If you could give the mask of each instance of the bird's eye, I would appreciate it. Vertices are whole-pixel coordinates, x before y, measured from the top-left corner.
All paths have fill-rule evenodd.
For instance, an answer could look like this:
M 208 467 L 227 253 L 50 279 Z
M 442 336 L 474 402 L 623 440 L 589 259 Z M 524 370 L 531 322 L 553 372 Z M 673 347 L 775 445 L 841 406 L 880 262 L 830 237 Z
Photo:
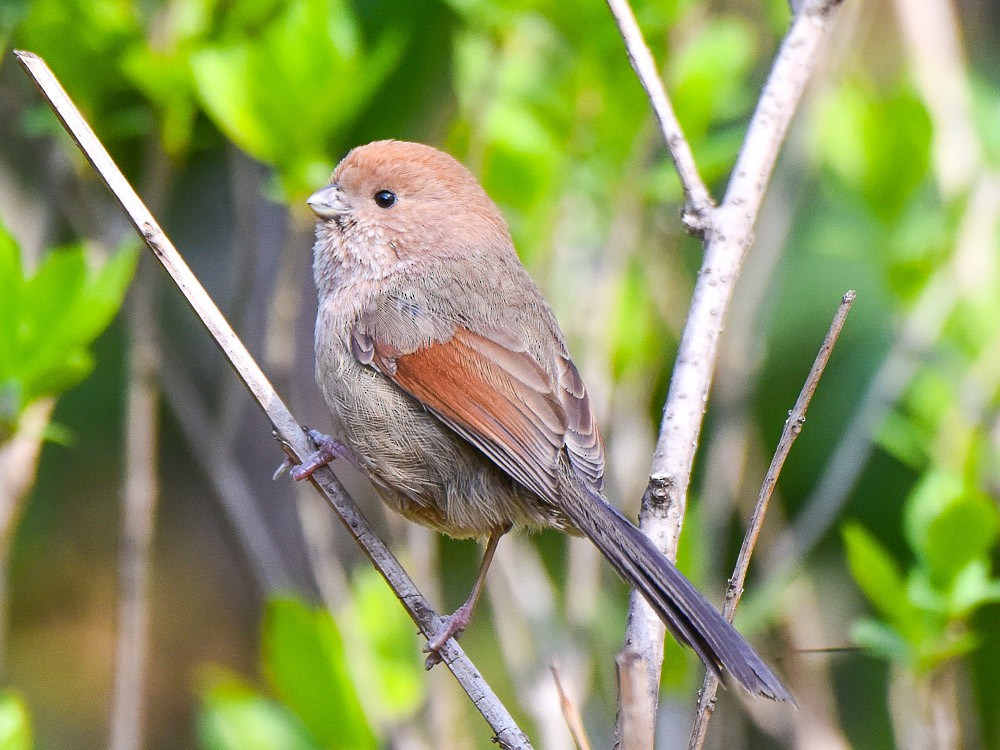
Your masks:
M 374 200 L 377 205 L 383 209 L 387 209 L 391 207 L 395 204 L 397 197 L 392 191 L 386 190 L 380 190 L 374 194 Z

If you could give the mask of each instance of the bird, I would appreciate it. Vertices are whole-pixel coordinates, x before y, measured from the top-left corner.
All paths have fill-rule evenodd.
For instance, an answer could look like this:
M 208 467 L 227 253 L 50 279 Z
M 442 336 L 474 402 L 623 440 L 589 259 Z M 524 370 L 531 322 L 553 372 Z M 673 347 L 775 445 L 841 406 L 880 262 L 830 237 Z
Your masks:
M 429 667 L 448 638 L 459 636 L 469 623 L 499 539 L 513 527 L 532 529 L 551 527 L 590 539 L 624 581 L 639 591 L 678 641 L 691 647 L 717 677 L 727 672 L 752 695 L 794 703 L 788 690 L 748 643 L 691 582 L 602 494 L 606 454 L 592 403 L 553 312 L 520 261 L 502 213 L 471 172 L 453 157 L 428 145 L 384 139 L 352 149 L 336 167 L 329 182 L 306 201 L 316 216 L 313 272 L 318 298 L 315 338 L 316 382 L 340 432 L 336 440 L 313 431 L 318 450 L 291 472 L 299 480 L 336 456 L 346 456 L 368 476 L 381 500 L 404 517 L 453 537 L 487 539 L 482 565 L 468 599 L 427 642 Z

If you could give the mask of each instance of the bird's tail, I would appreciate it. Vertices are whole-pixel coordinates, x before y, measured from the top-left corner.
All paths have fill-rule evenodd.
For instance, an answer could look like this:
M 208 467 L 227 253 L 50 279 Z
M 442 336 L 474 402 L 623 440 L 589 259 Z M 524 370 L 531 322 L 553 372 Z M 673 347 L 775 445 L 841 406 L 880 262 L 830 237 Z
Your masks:
M 584 487 L 580 481 L 568 480 L 562 498 L 562 508 L 580 531 L 590 538 L 622 578 L 642 594 L 677 640 L 690 646 L 708 667 L 721 678 L 724 669 L 751 693 L 779 701 L 795 702 L 789 692 L 748 643 L 676 567 L 655 546 L 645 535 L 597 492 Z

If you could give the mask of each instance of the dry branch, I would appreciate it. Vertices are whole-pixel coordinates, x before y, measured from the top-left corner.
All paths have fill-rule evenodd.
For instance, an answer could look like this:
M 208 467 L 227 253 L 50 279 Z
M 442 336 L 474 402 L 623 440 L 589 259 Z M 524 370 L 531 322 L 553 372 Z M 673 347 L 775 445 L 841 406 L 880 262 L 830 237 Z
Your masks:
M 313 452 L 303 430 L 274 390 L 266 377 L 157 223 L 155 219 L 129 184 L 44 61 L 34 53 L 17 51 L 18 60 L 36 84 L 64 126 L 126 212 L 131 222 L 187 300 L 272 424 L 275 434 L 290 455 L 300 461 Z M 311 481 L 340 518 L 423 633 L 429 637 L 442 626 L 442 622 L 382 541 L 376 536 L 365 518 L 329 468 L 324 466 L 313 474 Z M 530 742 L 457 643 L 450 639 L 441 650 L 442 659 L 495 732 L 498 745 L 503 748 L 531 748 Z
M 685 219 L 688 228 L 699 232 L 705 228 L 705 219 L 715 204 L 698 171 L 691 149 L 673 109 L 651 52 L 643 37 L 634 14 L 627 0 L 606 0 L 625 43 L 626 51 L 633 68 L 648 97 L 680 179 L 687 203 Z
M 115 675 L 113 688 L 109 750 L 138 750 L 143 747 L 142 739 L 145 722 L 145 678 L 150 609 L 148 590 L 150 559 L 159 490 L 157 472 L 157 417 L 159 398 L 156 382 L 160 351 L 154 334 L 155 326 L 153 269 L 142 263 L 135 280 L 128 310 L 129 344 L 129 365 L 125 434 L 125 473 L 122 491 L 123 519 L 119 573 L 120 602 Z
M 855 298 L 855 291 L 848 291 L 843 297 L 798 398 L 786 421 L 774 455 L 765 477 L 745 535 L 733 574 L 729 582 L 723 614 L 731 623 L 741 598 L 751 558 L 762 527 L 767 508 L 782 468 L 793 444 L 802 429 L 808 408 Z M 700 750 L 704 742 L 708 723 L 714 709 L 719 679 L 710 671 L 706 676 L 699 697 L 696 719 L 689 744 L 689 750 Z
M 640 519 L 641 528 L 668 557 L 674 557 L 686 506 L 687 491 L 717 356 L 724 317 L 742 264 L 752 240 L 752 230 L 783 139 L 842 0 L 806 0 L 800 6 L 776 58 L 752 118 L 721 206 L 704 212 L 700 226 L 695 227 L 704 238 L 705 252 L 677 355 Z M 625 638 L 626 648 L 637 652 L 647 665 L 646 711 L 654 717 L 663 658 L 664 625 L 641 597 L 632 592 Z M 615 13 L 631 57 L 636 58 L 634 16 Z M 673 156 L 688 149 L 679 128 L 673 134 L 667 133 L 667 144 Z M 657 83 L 650 98 L 656 113 L 660 117 L 662 84 Z M 619 710 L 619 736 L 624 712 Z M 647 75 L 639 74 L 648 90 Z M 611 7 L 628 5 L 622 0 Z

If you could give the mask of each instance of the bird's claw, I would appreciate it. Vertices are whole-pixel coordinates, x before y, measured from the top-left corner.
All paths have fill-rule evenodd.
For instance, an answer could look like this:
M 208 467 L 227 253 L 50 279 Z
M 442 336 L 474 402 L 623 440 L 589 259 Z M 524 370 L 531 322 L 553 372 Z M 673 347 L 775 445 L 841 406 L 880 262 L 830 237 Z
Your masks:
M 295 481 L 301 481 L 309 478 L 320 467 L 328 464 L 338 458 L 343 458 L 360 471 L 361 467 L 358 461 L 343 443 L 317 430 L 305 428 L 306 433 L 316 448 L 315 452 L 311 454 L 301 463 L 295 464 L 292 458 L 287 457 L 277 469 L 272 478 L 276 480 L 287 471 Z
M 461 607 L 450 616 L 444 619 L 444 623 L 438 631 L 428 641 L 422 650 L 428 654 L 425 660 L 425 669 L 429 670 L 442 661 L 440 650 L 449 639 L 453 638 L 457 640 L 468 626 L 471 620 L 472 608 L 466 605 Z
M 272 476 L 272 481 L 276 481 L 292 467 L 295 465 L 291 458 L 286 456 L 282 463 L 276 469 Z

